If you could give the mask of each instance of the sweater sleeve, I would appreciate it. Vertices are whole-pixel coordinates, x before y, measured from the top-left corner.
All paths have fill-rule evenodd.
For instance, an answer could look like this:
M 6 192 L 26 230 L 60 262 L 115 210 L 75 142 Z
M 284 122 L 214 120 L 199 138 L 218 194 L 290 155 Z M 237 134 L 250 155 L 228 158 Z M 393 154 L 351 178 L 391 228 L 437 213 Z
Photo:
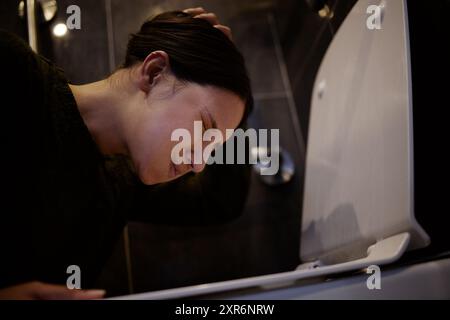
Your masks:
M 2 123 L 0 127 L 2 147 L 2 155 L 0 159 L 0 167 L 2 171 L 2 191 L 0 195 L 0 210 L 2 214 L 2 224 L 3 230 L 0 235 L 0 249 L 4 258 L 0 267 L 0 287 L 15 283 L 31 280 L 33 272 L 26 269 L 31 263 L 32 242 L 28 240 L 34 235 L 32 227 L 34 218 L 40 214 L 41 204 L 38 183 L 40 178 L 38 169 L 41 165 L 42 157 L 41 138 L 43 133 L 42 129 L 42 105 L 44 97 L 42 90 L 45 80 L 40 72 L 38 62 L 35 55 L 25 41 L 10 33 L 0 30 L 0 68 L 3 80 L 0 89 L 2 111 L 1 116 Z

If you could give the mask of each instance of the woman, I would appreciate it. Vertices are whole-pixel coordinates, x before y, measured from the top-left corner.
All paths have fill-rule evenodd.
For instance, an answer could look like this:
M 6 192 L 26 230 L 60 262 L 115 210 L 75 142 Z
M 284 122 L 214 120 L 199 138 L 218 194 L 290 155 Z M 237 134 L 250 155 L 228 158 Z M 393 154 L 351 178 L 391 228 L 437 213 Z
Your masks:
M 233 218 L 241 211 L 248 185 L 248 168 L 241 166 L 207 166 L 195 163 L 174 165 L 171 159 L 171 150 L 177 142 L 170 139 L 174 129 L 184 128 L 192 132 L 194 121 L 201 121 L 204 129 L 215 127 L 225 135 L 225 129 L 241 127 L 252 107 L 251 89 L 243 59 L 232 42 L 230 29 L 220 24 L 215 15 L 199 8 L 182 11 L 164 13 L 143 24 L 139 32 L 132 35 L 128 43 L 125 63 L 106 79 L 80 86 L 69 84 L 61 71 L 45 58 L 35 55 L 24 42 L 5 32 L 0 32 L 2 77 L 8 80 L 2 85 L 3 115 L 2 137 L 6 153 L 2 160 L 4 191 L 2 195 L 4 232 L 1 232 L 0 297 L 41 299 L 64 298 L 101 298 L 105 292 L 100 290 L 68 290 L 65 285 L 69 265 L 80 267 L 82 288 L 92 287 L 128 219 L 183 225 L 220 223 Z M 185 212 L 195 207 L 195 212 Z

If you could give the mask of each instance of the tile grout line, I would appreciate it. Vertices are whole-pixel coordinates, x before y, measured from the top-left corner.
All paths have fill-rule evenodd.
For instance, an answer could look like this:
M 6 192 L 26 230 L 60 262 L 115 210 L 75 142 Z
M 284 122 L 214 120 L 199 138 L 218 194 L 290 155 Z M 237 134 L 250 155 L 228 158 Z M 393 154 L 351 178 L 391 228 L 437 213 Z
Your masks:
M 112 12 L 111 5 L 111 0 L 105 0 L 106 25 L 107 29 L 108 52 L 109 56 L 109 71 L 112 73 L 116 67 L 115 61 L 113 30 Z M 130 248 L 130 241 L 128 225 L 126 225 L 123 231 L 124 251 L 126 267 L 127 275 L 128 289 L 130 295 L 134 293 L 132 270 L 131 255 Z
M 253 96 L 254 100 L 266 100 L 284 98 L 288 98 L 287 93 L 284 91 L 280 91 L 282 92 L 271 92 L 263 93 L 265 92 L 258 93 L 254 93 Z
M 293 98 L 292 90 L 289 79 L 288 75 L 287 68 L 283 55 L 279 37 L 274 22 L 274 18 L 272 12 L 267 15 L 269 25 L 271 30 L 273 40 L 276 54 L 285 92 L 287 99 L 292 121 L 294 126 L 294 130 L 298 146 L 300 149 L 300 153 L 304 158 L 305 154 L 305 143 L 303 139 L 295 102 Z M 304 161 L 304 159 L 301 160 Z
M 131 254 L 130 249 L 130 241 L 128 224 L 124 227 L 123 234 L 124 242 L 124 246 L 126 265 L 127 273 L 128 287 L 129 293 L 132 294 L 134 293 L 133 279 L 132 272 Z
M 105 0 L 106 23 L 107 31 L 108 50 L 109 58 L 109 72 L 113 72 L 116 66 L 115 65 L 115 58 L 114 45 L 113 32 L 112 13 L 111 4 L 111 0 Z

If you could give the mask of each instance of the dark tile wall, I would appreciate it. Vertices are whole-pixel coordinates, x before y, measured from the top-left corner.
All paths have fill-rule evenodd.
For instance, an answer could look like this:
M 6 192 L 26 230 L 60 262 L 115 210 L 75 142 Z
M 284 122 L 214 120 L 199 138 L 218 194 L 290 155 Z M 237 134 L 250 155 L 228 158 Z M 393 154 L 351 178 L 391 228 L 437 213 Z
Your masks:
M 21 37 L 25 39 L 27 38 L 27 29 L 25 20 L 22 18 L 20 18 L 18 13 L 19 1 L 15 0 L 6 0 L 0 2 L 0 17 L 1 21 L 0 24 L 0 28 L 13 32 Z
M 331 16 L 323 18 L 307 4 L 309 1 L 287 0 L 277 0 L 275 8 L 276 23 L 279 31 L 281 45 L 284 53 L 293 94 L 296 103 L 299 120 L 305 142 L 307 145 L 309 116 L 311 96 L 315 78 L 322 59 L 334 35 L 348 13 L 356 2 L 356 0 L 329 0 L 325 2 L 332 12 Z
M 39 53 L 55 62 L 58 65 L 63 68 L 69 81 L 75 84 L 90 82 L 100 79 L 108 75 L 110 71 L 108 56 L 109 58 L 105 5 L 103 0 L 57 0 L 58 10 L 54 19 L 49 22 L 40 21 L 38 16 L 38 37 Z M 27 40 L 27 27 L 25 19 L 19 18 L 18 14 L 19 0 L 6 0 L 0 2 L 0 27 L 12 32 Z M 78 5 L 81 9 L 81 20 L 82 22 L 80 30 L 69 30 L 67 34 L 63 37 L 59 38 L 52 35 L 52 31 L 54 26 L 59 23 L 65 23 L 69 16 L 66 12 L 67 7 L 71 5 Z
M 66 12 L 66 8 L 71 5 L 78 5 L 81 10 L 81 30 L 69 30 L 66 36 L 62 37 L 52 37 L 40 42 L 45 44 L 50 47 L 42 53 L 52 59 L 64 69 L 67 77 L 73 84 L 79 84 L 96 81 L 108 75 L 110 71 L 109 62 L 109 55 L 105 6 L 103 1 L 81 0 L 57 0 L 59 8 L 56 18 L 52 22 L 41 27 L 41 36 L 50 37 L 51 32 L 55 24 L 60 23 L 65 23 L 69 16 Z

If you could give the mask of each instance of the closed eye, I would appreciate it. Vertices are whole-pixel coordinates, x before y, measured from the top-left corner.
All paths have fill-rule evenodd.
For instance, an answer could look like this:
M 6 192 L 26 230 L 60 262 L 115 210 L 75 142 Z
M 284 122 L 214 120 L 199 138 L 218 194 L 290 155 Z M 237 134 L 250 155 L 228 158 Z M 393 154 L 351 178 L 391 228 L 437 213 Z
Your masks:
M 206 107 L 203 107 L 200 112 L 203 123 L 207 123 L 207 127 L 210 128 L 217 129 L 217 124 L 215 120 L 212 116 L 210 112 L 208 111 Z M 208 121 L 205 121 L 206 120 Z

